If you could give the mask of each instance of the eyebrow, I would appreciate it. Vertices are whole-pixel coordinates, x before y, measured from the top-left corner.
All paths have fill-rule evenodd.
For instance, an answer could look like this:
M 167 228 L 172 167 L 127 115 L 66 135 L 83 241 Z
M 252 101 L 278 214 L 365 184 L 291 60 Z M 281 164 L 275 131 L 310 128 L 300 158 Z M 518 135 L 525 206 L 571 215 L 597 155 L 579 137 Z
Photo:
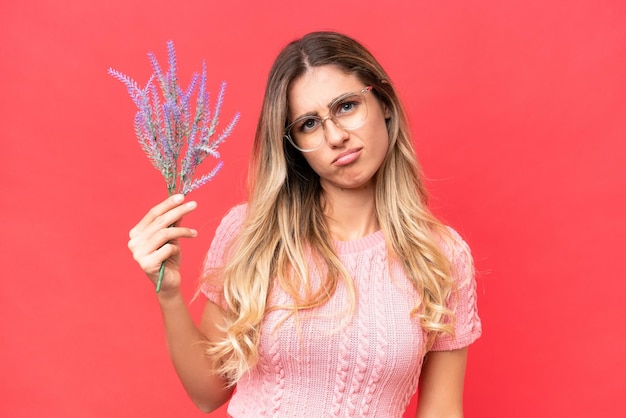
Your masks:
M 341 94 L 333 99 L 327 104 L 327 108 L 330 109 L 333 104 L 334 104 L 345 97 L 355 94 L 357 94 L 358 93 L 354 91 L 352 92 L 348 92 Z M 310 111 L 312 112 L 307 112 L 296 117 L 292 120 L 295 121 L 305 117 L 315 116 L 319 116 L 320 115 L 316 112 Z

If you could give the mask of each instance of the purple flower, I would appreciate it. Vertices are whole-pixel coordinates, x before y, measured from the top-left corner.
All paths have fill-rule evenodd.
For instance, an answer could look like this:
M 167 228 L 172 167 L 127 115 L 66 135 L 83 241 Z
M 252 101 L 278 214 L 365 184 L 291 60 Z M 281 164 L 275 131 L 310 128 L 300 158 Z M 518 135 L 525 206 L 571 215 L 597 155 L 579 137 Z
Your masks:
M 219 135 L 215 136 L 225 92 L 226 83 L 222 82 L 215 107 L 211 113 L 208 93 L 206 89 L 206 65 L 203 61 L 201 73 L 194 73 L 186 90 L 180 86 L 177 75 L 177 63 L 173 41 L 167 41 L 168 69 L 164 72 L 153 52 L 148 53 L 153 73 L 143 89 L 136 81 L 116 70 L 109 68 L 108 72 L 125 85 L 131 98 L 138 109 L 134 119 L 134 129 L 139 143 L 155 168 L 160 171 L 165 180 L 169 194 L 180 193 L 186 194 L 211 180 L 222 166 L 222 162 L 218 161 L 211 171 L 197 179 L 193 179 L 197 169 L 207 156 L 220 159 L 218 148 L 232 132 L 239 118 L 238 111 L 226 127 Z M 195 110 L 190 108 L 195 93 Z

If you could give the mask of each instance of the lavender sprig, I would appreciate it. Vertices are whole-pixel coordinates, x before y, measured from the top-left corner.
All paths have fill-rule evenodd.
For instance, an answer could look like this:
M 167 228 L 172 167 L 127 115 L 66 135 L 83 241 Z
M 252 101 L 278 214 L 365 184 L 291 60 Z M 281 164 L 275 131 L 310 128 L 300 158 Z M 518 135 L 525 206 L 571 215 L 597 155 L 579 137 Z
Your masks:
M 112 68 L 108 68 L 108 73 L 123 83 L 138 109 L 134 119 L 134 130 L 140 144 L 152 164 L 164 177 L 169 195 L 180 193 L 185 195 L 212 180 L 223 165 L 222 161 L 218 161 L 213 169 L 199 178 L 194 179 L 197 168 L 209 155 L 220 160 L 218 148 L 232 132 L 239 119 L 238 111 L 223 131 L 215 138 L 215 134 L 225 93 L 226 82 L 222 82 L 214 110 L 210 108 L 209 93 L 206 89 L 206 65 L 203 60 L 201 74 L 194 73 L 186 90 L 180 86 L 177 75 L 177 63 L 173 41 L 167 41 L 168 69 L 164 73 L 153 52 L 147 54 L 154 72 L 142 89 L 135 80 Z M 165 265 L 164 261 L 160 268 L 156 291 L 160 290 Z M 190 107 L 194 93 L 196 93 L 195 108 L 193 112 Z

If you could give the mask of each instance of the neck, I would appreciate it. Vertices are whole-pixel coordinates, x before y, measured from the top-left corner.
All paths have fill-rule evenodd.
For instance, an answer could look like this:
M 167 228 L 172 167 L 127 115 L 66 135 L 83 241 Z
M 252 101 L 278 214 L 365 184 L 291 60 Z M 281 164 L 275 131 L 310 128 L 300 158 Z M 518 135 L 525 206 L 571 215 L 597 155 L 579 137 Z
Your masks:
M 327 224 L 332 238 L 341 241 L 349 241 L 358 239 L 376 232 L 380 227 L 376 216 L 375 193 L 373 184 L 367 186 L 359 189 L 340 189 L 324 190 L 323 201 Z

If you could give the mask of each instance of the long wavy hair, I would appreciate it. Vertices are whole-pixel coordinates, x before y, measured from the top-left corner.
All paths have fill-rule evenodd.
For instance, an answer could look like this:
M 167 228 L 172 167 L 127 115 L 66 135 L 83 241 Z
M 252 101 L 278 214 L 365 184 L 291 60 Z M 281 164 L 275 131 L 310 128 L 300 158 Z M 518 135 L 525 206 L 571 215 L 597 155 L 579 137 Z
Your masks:
M 349 74 L 354 74 L 365 85 L 371 85 L 377 99 L 389 109 L 391 117 L 387 121 L 389 140 L 388 152 L 376 176 L 375 186 L 376 214 L 387 243 L 389 255 L 401 263 L 418 296 L 418 303 L 409 314 L 417 319 L 427 335 L 427 346 L 431 345 L 437 333 L 454 334 L 454 314 L 445 306 L 454 290 L 452 264 L 441 248 L 441 240 L 451 242 L 455 239 L 444 225 L 431 214 L 427 207 L 427 195 L 421 179 L 421 172 L 412 143 L 406 116 L 398 96 L 387 74 L 368 50 L 350 37 L 335 32 L 314 32 L 288 44 L 277 57 L 270 71 L 250 162 L 248 209 L 247 217 L 236 239 L 231 243 L 230 256 L 223 267 L 208 273 L 207 280 L 217 280 L 222 283 L 227 310 L 226 314 L 225 339 L 211 342 L 206 354 L 214 363 L 216 372 L 226 377 L 234 385 L 258 360 L 258 344 L 262 322 L 265 314 L 278 307 L 268 305 L 268 297 L 273 287 L 278 286 L 292 298 L 293 304 L 289 308 L 293 314 L 320 306 L 329 300 L 340 282 L 344 283 L 350 298 L 350 308 L 354 310 L 356 295 L 354 284 L 335 252 L 325 219 L 320 179 L 300 153 L 283 138 L 285 128 L 289 121 L 288 92 L 293 81 L 314 67 L 332 65 Z M 323 266 L 325 272 L 321 285 L 312 287 L 307 275 L 314 266 Z M 311 253 L 317 262 L 310 265 Z

